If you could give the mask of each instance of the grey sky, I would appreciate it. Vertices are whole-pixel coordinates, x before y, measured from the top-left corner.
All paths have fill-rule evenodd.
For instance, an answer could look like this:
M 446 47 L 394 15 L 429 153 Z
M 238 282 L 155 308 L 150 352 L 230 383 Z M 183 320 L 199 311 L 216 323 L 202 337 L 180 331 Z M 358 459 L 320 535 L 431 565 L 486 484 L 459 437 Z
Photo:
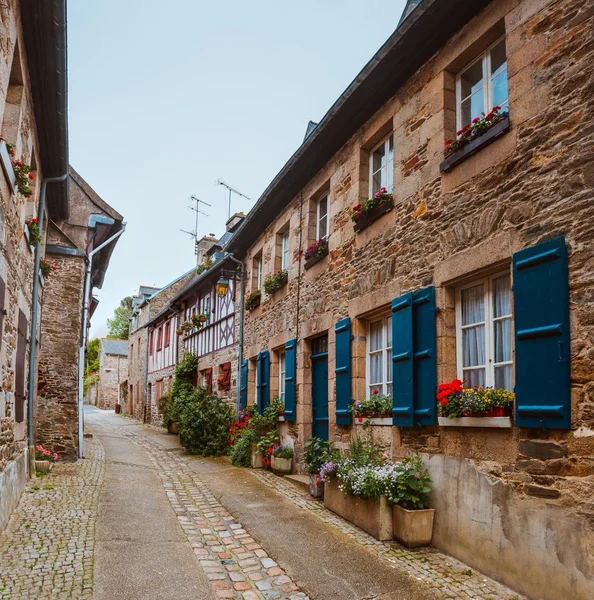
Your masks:
M 113 254 L 92 326 L 92 336 L 106 334 L 105 322 L 121 298 L 135 292 L 140 284 L 163 286 L 194 265 L 192 239 L 178 229 L 193 229 L 193 212 L 188 209 L 191 193 L 213 205 L 199 227 L 199 234 L 222 234 L 227 211 L 225 191 L 214 182 L 221 177 L 253 200 L 235 199 L 232 209 L 247 211 L 301 142 L 309 119 L 318 121 L 396 27 L 406 0 L 304 0 L 291 2 L 230 0 L 216 3 L 191 0 L 160 2 L 153 0 L 77 0 L 69 3 L 69 115 L 71 164 L 103 198 L 124 216 L 129 225 Z

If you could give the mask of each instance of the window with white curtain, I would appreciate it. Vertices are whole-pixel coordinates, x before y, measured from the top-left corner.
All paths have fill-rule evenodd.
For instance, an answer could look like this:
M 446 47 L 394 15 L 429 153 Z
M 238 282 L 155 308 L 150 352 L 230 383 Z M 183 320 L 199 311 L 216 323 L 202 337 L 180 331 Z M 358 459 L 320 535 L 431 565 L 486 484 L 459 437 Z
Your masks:
M 287 270 L 289 266 L 289 232 L 286 232 L 281 235 L 281 270 Z
M 286 373 L 286 353 L 282 351 L 279 355 L 279 395 L 284 405 L 285 395 Z
M 481 116 L 490 112 L 494 106 L 501 106 L 501 112 L 508 112 L 508 82 L 505 40 L 501 39 L 457 75 L 456 85 L 457 105 L 457 124 L 459 129 L 471 124 L 473 118 Z
M 379 394 L 392 395 L 392 316 L 387 316 L 369 323 L 368 327 L 367 348 L 367 397 L 369 397 L 377 390 Z
M 263 264 L 262 255 L 261 253 L 254 258 L 253 265 L 253 282 L 254 290 L 260 290 L 262 287 L 262 282 Z
M 370 197 L 381 190 L 382 187 L 386 188 L 389 193 L 393 193 L 394 159 L 394 154 L 393 135 L 391 134 L 370 152 Z
M 513 381 L 511 285 L 509 272 L 481 279 L 456 290 L 457 356 L 458 377 L 463 381 L 464 387 L 494 387 L 512 391 Z
M 327 239 L 329 231 L 328 230 L 328 195 L 325 195 L 319 199 L 316 204 L 316 241 L 322 239 Z

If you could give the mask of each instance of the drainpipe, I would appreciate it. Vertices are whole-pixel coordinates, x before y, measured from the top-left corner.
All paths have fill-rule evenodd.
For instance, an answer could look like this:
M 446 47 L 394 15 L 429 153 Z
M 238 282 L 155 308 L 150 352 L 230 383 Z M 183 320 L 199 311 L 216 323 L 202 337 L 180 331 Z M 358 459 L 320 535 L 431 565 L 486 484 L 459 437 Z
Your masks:
M 239 335 L 238 358 L 237 372 L 236 409 L 236 415 L 238 418 L 241 408 L 241 379 L 243 355 L 244 327 L 244 322 L 245 282 L 245 269 L 243 261 L 240 261 L 235 258 L 233 254 L 228 254 L 226 258 L 231 260 L 240 266 L 240 279 L 241 283 L 240 302 L 240 326 Z
M 83 429 L 84 425 L 83 416 L 83 408 L 84 396 L 83 392 L 84 380 L 84 360 L 87 341 L 87 329 L 89 318 L 89 298 L 91 291 L 91 276 L 93 256 L 116 239 L 123 234 L 126 228 L 126 223 L 122 222 L 122 227 L 119 231 L 99 246 L 87 254 L 87 263 L 85 279 L 83 302 L 83 317 L 81 343 L 79 351 L 79 379 L 78 402 L 78 434 L 79 438 L 78 443 L 79 457 L 84 459 L 84 448 Z M 96 227 L 98 223 L 113 225 L 115 220 L 108 218 L 95 216 L 90 218 L 89 227 Z
M 29 455 L 29 471 L 31 476 L 35 473 L 34 462 L 35 451 L 34 426 L 34 419 L 33 417 L 35 390 L 37 335 L 38 308 L 39 294 L 39 273 L 41 258 L 41 242 L 39 242 L 35 249 L 33 285 L 30 347 L 29 370 L 28 403 L 28 433 Z M 68 177 L 68 172 L 63 175 L 58 177 L 44 178 L 41 184 L 40 203 L 38 213 L 38 225 L 41 240 L 43 233 L 43 225 L 45 213 L 46 191 L 48 183 L 56 183 L 65 181 Z

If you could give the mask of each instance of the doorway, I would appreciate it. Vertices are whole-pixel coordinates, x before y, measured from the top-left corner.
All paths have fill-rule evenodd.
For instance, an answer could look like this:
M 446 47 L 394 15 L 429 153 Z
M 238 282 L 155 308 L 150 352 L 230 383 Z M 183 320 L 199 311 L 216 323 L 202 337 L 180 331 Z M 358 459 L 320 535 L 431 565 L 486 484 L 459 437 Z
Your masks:
M 329 431 L 328 390 L 328 337 L 326 335 L 312 340 L 312 352 L 311 356 L 312 368 L 312 437 L 317 437 L 328 441 Z

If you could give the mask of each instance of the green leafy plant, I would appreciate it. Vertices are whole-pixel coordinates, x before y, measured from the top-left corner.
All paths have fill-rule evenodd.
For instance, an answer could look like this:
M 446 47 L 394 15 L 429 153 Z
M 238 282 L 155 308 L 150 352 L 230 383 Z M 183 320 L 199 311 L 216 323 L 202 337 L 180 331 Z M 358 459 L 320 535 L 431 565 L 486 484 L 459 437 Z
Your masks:
M 376 206 L 393 200 L 393 195 L 387 191 L 386 187 L 382 187 L 379 191 L 375 193 L 373 197 L 358 204 L 353 207 L 350 213 L 351 219 L 355 224 L 364 216 L 370 213 Z
M 45 260 L 41 258 L 40 265 L 40 269 L 42 274 L 44 278 L 47 278 L 52 272 L 57 270 L 56 266 L 51 264 Z
M 33 218 L 26 221 L 27 226 L 29 234 L 29 241 L 30 245 L 35 246 L 39 245 L 42 241 L 42 238 L 37 218 Z
M 250 293 L 248 290 L 247 297 L 244 304 L 244 308 L 248 311 L 252 311 L 260 305 L 262 293 L 260 289 Z
M 329 457 L 330 447 L 329 442 L 320 438 L 314 437 L 305 443 L 301 464 L 309 474 L 318 474 L 323 464 L 328 461 Z
M 197 267 L 196 272 L 197 275 L 200 275 L 214 266 L 214 262 L 213 260 L 209 258 L 204 262 Z
M 267 278 L 264 282 L 263 286 L 265 291 L 269 295 L 271 295 L 286 285 L 288 281 L 288 270 L 279 270 L 274 273 Z
M 229 429 L 233 420 L 233 415 L 229 406 L 215 394 L 200 386 L 189 398 L 182 411 L 179 427 L 180 443 L 189 453 L 204 456 L 219 456 L 227 453 L 229 448 Z
M 159 415 L 163 415 L 168 403 L 171 401 L 171 394 L 170 392 L 166 392 L 157 400 L 157 404 Z
M 284 403 L 280 397 L 276 397 L 272 400 L 271 405 L 270 405 L 275 412 L 278 418 L 279 415 L 280 416 L 284 415 L 285 409 Z
M 370 397 L 353 403 L 349 408 L 353 416 L 360 419 L 365 418 L 375 418 L 388 417 L 392 415 L 392 396 L 380 394 L 378 390 L 374 390 Z
M 258 437 L 254 430 L 246 428 L 241 433 L 233 442 L 230 453 L 232 464 L 238 466 L 247 467 L 251 467 L 251 452 L 252 446 L 258 442 Z
M 462 380 L 456 379 L 449 383 L 439 384 L 437 398 L 441 415 L 452 419 L 470 415 L 487 415 L 495 409 L 502 409 L 509 412 L 513 406 L 514 394 L 504 389 L 492 388 L 462 388 Z
M 404 459 L 400 464 L 397 477 L 386 480 L 383 492 L 391 503 L 399 505 L 408 510 L 426 509 L 429 505 L 429 494 L 431 490 L 427 484 L 432 482 L 431 481 L 427 468 L 418 454 L 412 457 Z
M 198 363 L 198 359 L 194 354 L 188 353 L 183 358 L 178 364 L 175 369 L 174 378 L 170 394 L 170 401 L 167 402 L 163 410 L 163 426 L 168 427 L 173 424 L 179 427 L 181 424 L 181 417 L 184 410 L 192 401 L 191 397 L 194 391 L 193 383 Z
M 278 445 L 273 447 L 272 456 L 279 458 L 284 458 L 286 459 L 294 457 L 294 451 L 292 447 L 283 445 Z
M 304 257 L 306 262 L 318 258 L 322 258 L 328 254 L 329 250 L 328 241 L 327 239 L 321 238 L 312 244 L 305 250 Z
M 15 174 L 16 184 L 18 189 L 21 194 L 28 198 L 34 193 L 29 186 L 30 181 L 34 180 L 34 176 L 31 172 L 31 168 L 29 164 L 25 163 L 20 160 L 10 160 Z M 14 155 L 14 147 L 12 147 L 13 153 Z
M 257 444 L 258 450 L 266 456 L 273 451 L 268 451 L 275 447 L 280 440 L 278 433 L 274 430 L 263 435 L 260 439 Z

